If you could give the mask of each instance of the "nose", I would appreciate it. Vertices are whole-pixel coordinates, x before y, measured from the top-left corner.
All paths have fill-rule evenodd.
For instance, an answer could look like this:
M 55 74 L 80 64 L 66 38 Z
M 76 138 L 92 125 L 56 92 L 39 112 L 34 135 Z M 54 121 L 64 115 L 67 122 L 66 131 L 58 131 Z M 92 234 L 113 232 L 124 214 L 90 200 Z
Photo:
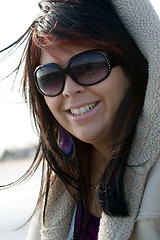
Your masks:
M 70 76 L 71 75 L 66 74 L 65 77 L 65 85 L 62 93 L 63 95 L 63 96 L 67 97 L 76 95 L 77 94 L 83 93 L 85 92 L 85 88 L 87 87 L 80 85 L 73 80 Z

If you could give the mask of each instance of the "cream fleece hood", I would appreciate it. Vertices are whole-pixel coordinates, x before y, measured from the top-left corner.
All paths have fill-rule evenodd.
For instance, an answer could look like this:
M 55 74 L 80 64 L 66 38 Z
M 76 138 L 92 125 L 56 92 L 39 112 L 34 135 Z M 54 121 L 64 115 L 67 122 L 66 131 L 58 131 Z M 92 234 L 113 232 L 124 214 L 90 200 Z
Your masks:
M 109 240 L 113 239 L 120 240 L 124 240 L 129 239 L 134 226 L 136 216 L 137 216 L 142 199 L 146 181 L 149 171 L 158 158 L 160 153 L 160 20 L 153 8 L 149 0 L 112 0 L 113 3 L 122 21 L 136 42 L 142 52 L 147 59 L 149 64 L 149 76 L 143 112 L 138 123 L 136 136 L 133 144 L 131 153 L 128 161 L 128 165 L 125 180 L 125 189 L 130 211 L 130 217 L 124 218 L 110 218 L 103 213 L 100 224 L 99 239 L 102 240 Z
M 143 112 L 139 120 L 136 134 L 128 161 L 128 165 L 125 177 L 125 191 L 127 200 L 129 205 L 130 215 L 129 217 L 110 217 L 102 213 L 102 217 L 100 221 L 98 240 L 126 240 L 130 238 L 138 214 L 142 199 L 148 174 L 150 170 L 159 157 L 160 153 L 160 20 L 153 8 L 149 0 L 112 0 L 113 3 L 118 13 L 124 24 L 136 42 L 142 52 L 147 59 L 149 64 L 149 76 Z M 55 190 L 61 192 L 63 187 L 58 184 L 50 192 L 49 206 L 47 210 L 47 224 L 41 228 L 41 238 L 38 237 L 28 238 L 28 240 L 65 240 L 69 230 L 75 204 L 69 195 L 64 191 L 58 199 L 55 194 Z M 34 232 L 36 228 L 34 224 Z

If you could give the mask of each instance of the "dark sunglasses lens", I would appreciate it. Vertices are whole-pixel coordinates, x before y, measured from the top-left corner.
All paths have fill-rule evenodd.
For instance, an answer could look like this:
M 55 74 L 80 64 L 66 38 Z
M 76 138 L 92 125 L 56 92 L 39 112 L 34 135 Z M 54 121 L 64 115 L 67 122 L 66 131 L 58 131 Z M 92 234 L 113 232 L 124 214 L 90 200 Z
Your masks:
M 84 85 L 90 85 L 95 84 L 108 76 L 109 72 L 107 63 L 105 58 L 101 53 L 95 52 L 91 52 L 89 53 L 85 53 L 76 57 L 71 63 L 70 66 L 71 71 L 73 75 L 74 75 L 78 82 Z
M 53 96 L 55 96 L 59 94 L 62 89 L 63 85 L 63 79 L 59 69 L 54 65 L 53 64 L 49 64 L 41 67 L 36 71 L 36 74 L 37 84 L 39 88 L 44 95 Z

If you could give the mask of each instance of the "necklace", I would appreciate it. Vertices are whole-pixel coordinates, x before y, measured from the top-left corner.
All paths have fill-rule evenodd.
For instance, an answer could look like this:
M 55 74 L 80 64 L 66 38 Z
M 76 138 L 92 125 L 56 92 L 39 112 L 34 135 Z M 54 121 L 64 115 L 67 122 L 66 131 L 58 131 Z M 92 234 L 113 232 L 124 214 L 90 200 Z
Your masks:
M 99 184 L 95 185 L 92 186 L 91 184 L 91 188 L 94 189 L 98 190 L 99 185 L 97 185 Z

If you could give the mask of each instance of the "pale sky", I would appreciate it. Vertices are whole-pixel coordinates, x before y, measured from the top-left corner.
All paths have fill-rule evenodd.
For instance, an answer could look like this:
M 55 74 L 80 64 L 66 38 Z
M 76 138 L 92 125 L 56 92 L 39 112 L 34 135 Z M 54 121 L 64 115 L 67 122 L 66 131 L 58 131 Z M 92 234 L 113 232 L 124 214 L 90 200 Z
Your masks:
M 12 91 L 13 76 L 3 81 L 0 81 L 0 154 L 6 149 L 18 147 L 18 148 L 37 141 L 37 137 L 33 131 L 30 123 L 29 110 L 28 110 L 16 88 Z M 1 31 L 0 44 L 0 50 L 16 40 L 19 36 L 23 34 L 24 32 L 36 17 L 39 12 L 38 4 L 38 0 L 10 0 L 6 1 L 1 1 L 0 10 L 0 27 Z M 16 61 L 20 57 L 16 54 L 10 60 L 0 64 L 0 80 L 6 73 L 6 75 L 10 72 L 11 68 Z M 151 0 L 157 11 L 160 15 L 160 0 Z M 17 87 L 19 84 L 17 81 Z M 0 56 L 1 59 L 1 53 Z
M 0 82 L 0 154 L 6 149 L 18 147 L 18 148 L 36 142 L 37 138 L 31 127 L 29 113 L 26 104 L 22 103 L 23 101 L 20 94 L 18 94 L 18 88 L 13 90 L 12 91 L 13 76 Z M 39 13 L 38 0 L 26 0 L 28 1 L 20 0 L 8 1 L 1 1 L 0 14 L 0 27 L 1 31 L 0 44 L 0 49 L 2 49 L 10 44 L 19 38 L 29 26 Z M 13 65 L 19 58 L 16 53 L 9 61 L 5 61 L 4 64 L 0 62 L 0 79 L 11 71 Z M 18 79 L 16 85 L 19 85 Z M 0 60 L 2 55 L 0 54 Z

